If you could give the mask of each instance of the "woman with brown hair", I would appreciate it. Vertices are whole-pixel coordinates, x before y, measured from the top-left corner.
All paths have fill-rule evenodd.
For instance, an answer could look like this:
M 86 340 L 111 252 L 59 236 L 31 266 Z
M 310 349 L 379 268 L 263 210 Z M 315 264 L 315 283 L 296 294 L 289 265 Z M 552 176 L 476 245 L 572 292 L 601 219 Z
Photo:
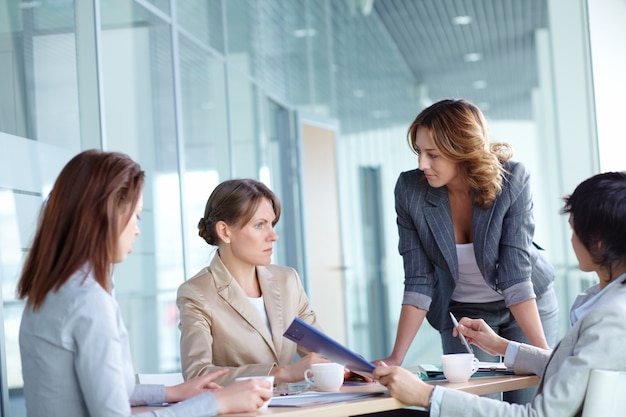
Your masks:
M 512 150 L 506 143 L 489 143 L 487 125 L 481 110 L 468 100 L 446 98 L 423 110 L 409 127 L 407 137 L 410 148 L 418 157 L 419 169 L 401 173 L 397 181 L 395 193 L 400 253 L 404 260 L 405 290 L 394 348 L 390 356 L 382 361 L 388 364 L 400 366 L 425 317 L 440 332 L 444 353 L 466 352 L 466 347 L 453 335 L 453 325 L 449 312 L 458 317 L 482 317 L 499 335 L 547 349 L 555 343 L 558 323 L 558 306 L 553 287 L 554 270 L 533 242 L 534 226 L 529 175 L 523 164 L 511 160 Z M 527 402 L 533 393 L 504 393 L 504 398 L 513 402 Z M 477 350 L 475 355 L 482 361 L 496 361 L 500 359 Z
M 233 179 L 222 182 L 214 189 L 207 201 L 204 214 L 198 225 L 199 234 L 209 245 L 217 247 L 211 263 L 178 288 L 177 303 L 180 311 L 181 351 L 182 368 L 186 379 L 221 369 L 230 369 L 229 373 L 217 380 L 223 385 L 238 376 L 274 375 L 276 384 L 301 381 L 305 370 L 314 362 L 329 362 L 325 357 L 305 351 L 282 335 L 295 316 L 318 328 L 316 316 L 310 305 L 297 272 L 289 267 L 271 264 L 274 242 L 279 239 L 274 228 L 280 217 L 281 207 L 279 199 L 265 184 L 252 179 Z M 302 357 L 294 362 L 297 352 Z
M 245 381 L 221 389 L 213 381 L 224 373 L 218 372 L 171 387 L 159 385 L 136 385 L 127 332 L 117 304 L 111 293 L 113 286 L 113 264 L 122 262 L 131 251 L 135 238 L 139 233 L 138 221 L 143 208 L 144 171 L 126 154 L 88 150 L 77 155 L 68 162 L 59 175 L 43 207 L 34 240 L 25 262 L 18 285 L 18 296 L 27 301 L 21 321 L 19 339 L 27 416 L 131 416 L 131 405 L 179 403 L 144 415 L 183 416 L 203 416 L 221 413 L 254 411 L 273 395 L 268 383 L 261 381 Z

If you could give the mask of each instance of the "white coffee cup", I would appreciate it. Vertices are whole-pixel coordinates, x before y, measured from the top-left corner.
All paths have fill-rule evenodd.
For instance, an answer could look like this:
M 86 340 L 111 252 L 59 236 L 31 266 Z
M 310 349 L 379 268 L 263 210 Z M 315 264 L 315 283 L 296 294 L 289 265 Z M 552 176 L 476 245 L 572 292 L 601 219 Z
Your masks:
M 449 382 L 459 383 L 460 382 L 467 382 L 471 376 L 478 370 L 479 362 L 477 358 L 472 353 L 459 353 L 455 354 L 450 354 L 442 355 L 441 358 L 444 375 Z
M 242 381 L 252 379 L 258 379 L 265 380 L 270 382 L 272 388 L 270 389 L 273 389 L 274 381 L 274 376 L 248 376 L 246 377 L 238 377 L 234 380 L 237 381 Z M 271 401 L 272 397 L 270 397 L 270 399 L 264 402 L 264 404 L 258 409 L 264 409 L 268 407 Z
M 312 364 L 311 367 L 304 372 L 304 379 L 320 391 L 338 391 L 342 386 L 344 379 L 344 366 L 340 364 L 330 362 L 332 363 L 320 363 Z M 310 374 L 312 374 L 313 379 L 310 379 Z

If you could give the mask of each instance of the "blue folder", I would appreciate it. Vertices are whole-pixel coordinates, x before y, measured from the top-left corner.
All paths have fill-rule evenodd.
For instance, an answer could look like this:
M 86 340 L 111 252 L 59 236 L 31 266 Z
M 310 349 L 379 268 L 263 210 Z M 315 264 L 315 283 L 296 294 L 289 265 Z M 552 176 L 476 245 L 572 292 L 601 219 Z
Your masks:
M 370 374 L 375 369 L 375 365 L 367 360 L 362 356 L 353 352 L 314 327 L 296 317 L 284 333 L 283 336 L 312 352 L 320 354 L 333 361 L 343 365 L 347 368 L 354 372 L 360 372 Z

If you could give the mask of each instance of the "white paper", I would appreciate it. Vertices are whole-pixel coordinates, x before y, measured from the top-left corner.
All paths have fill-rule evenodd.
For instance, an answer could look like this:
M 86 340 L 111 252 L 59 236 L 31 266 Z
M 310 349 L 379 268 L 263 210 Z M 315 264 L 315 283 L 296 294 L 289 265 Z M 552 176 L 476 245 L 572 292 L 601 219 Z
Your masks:
M 269 406 L 272 407 L 295 407 L 310 406 L 336 402 L 348 401 L 358 399 L 365 397 L 369 397 L 381 395 L 383 393 L 377 392 L 329 392 L 308 391 L 300 393 L 291 393 L 274 395 Z

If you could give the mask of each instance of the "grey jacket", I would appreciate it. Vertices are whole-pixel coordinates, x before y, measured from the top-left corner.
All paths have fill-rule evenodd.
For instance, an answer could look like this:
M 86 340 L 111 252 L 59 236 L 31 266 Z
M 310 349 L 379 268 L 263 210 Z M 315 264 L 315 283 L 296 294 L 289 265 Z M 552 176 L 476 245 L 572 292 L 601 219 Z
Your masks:
M 537 417 L 558 417 L 581 416 L 590 373 L 593 369 L 626 371 L 626 358 L 623 341 L 626 337 L 626 284 L 621 283 L 605 292 L 591 310 L 572 327 L 550 355 L 548 351 L 527 345 L 522 345 L 515 359 L 514 369 L 518 373 L 534 373 L 542 376 L 537 392 L 529 405 L 512 404 L 480 397 L 453 390 L 446 390 L 443 396 L 440 416 L 488 417 L 493 416 L 522 417 L 530 416 Z M 626 281 L 626 274 L 619 278 L 622 282 Z
M 83 416 L 112 417 L 131 416 L 131 405 L 159 404 L 165 401 L 165 387 L 161 385 L 136 385 L 127 330 L 123 322 L 119 307 L 115 299 L 96 282 L 92 275 L 86 275 L 86 268 L 77 272 L 57 291 L 50 291 L 39 310 L 33 311 L 30 307 L 24 310 L 20 327 L 19 339 L 26 409 L 28 417 L 79 417 Z M 207 392 L 169 407 L 133 415 L 138 416 L 199 416 L 216 415 L 219 411 L 219 405 L 211 393 Z
M 434 188 L 429 185 L 420 169 L 401 173 L 397 181 L 395 195 L 399 241 L 399 251 L 403 258 L 405 275 L 405 292 L 403 304 L 409 304 L 428 311 L 427 318 L 431 325 L 438 330 L 451 327 L 448 305 L 458 278 L 458 264 L 451 213 L 446 187 Z M 554 279 L 554 269 L 533 243 L 534 228 L 533 209 L 528 172 L 522 164 L 508 160 L 504 166 L 506 173 L 501 193 L 489 209 L 473 208 L 472 223 L 475 253 L 478 266 L 487 284 L 493 289 L 502 294 L 507 306 L 542 295 Z

